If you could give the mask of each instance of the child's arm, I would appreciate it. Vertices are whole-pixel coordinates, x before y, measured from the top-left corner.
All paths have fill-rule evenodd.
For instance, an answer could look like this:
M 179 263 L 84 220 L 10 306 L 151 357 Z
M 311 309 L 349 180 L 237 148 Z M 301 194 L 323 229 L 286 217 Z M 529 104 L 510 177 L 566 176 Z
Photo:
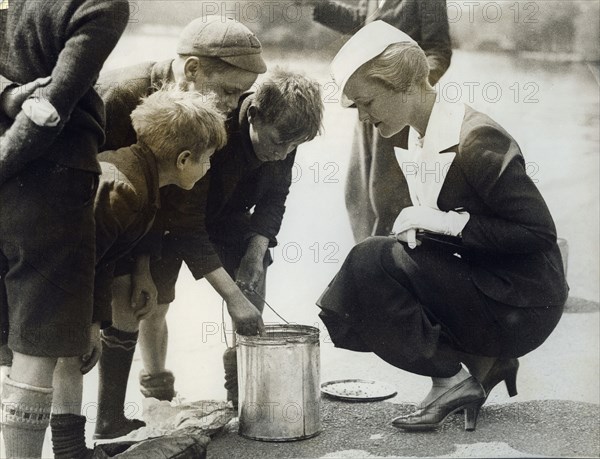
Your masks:
M 129 13 L 128 2 L 103 0 L 81 9 L 67 26 L 72 29 L 59 55 L 51 75 L 52 79 L 44 91 L 44 99 L 57 111 L 59 118 L 58 126 L 38 126 L 22 111 L 17 115 L 13 124 L 0 138 L 0 185 L 10 177 L 18 172 L 29 162 L 37 158 L 45 152 L 48 145 L 52 144 L 71 117 L 73 111 L 85 93 L 91 89 L 106 59 L 115 46 L 128 21 Z
M 226 271 L 221 267 L 205 275 L 206 279 L 211 285 L 223 298 L 227 303 L 227 307 L 237 333 L 245 335 L 250 335 L 263 334 L 264 330 L 264 326 L 261 315 L 257 308 L 249 301 Z

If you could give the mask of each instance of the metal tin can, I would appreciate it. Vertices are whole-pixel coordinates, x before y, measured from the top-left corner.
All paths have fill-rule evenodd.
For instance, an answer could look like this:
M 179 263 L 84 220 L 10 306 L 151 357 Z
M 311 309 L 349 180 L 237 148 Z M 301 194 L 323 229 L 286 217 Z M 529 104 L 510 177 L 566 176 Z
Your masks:
M 239 434 L 247 438 L 266 441 L 289 441 L 305 439 L 317 435 L 321 430 L 320 407 L 320 362 L 319 331 L 315 326 L 291 325 L 267 325 L 265 336 L 251 336 L 237 335 L 237 353 L 239 388 Z

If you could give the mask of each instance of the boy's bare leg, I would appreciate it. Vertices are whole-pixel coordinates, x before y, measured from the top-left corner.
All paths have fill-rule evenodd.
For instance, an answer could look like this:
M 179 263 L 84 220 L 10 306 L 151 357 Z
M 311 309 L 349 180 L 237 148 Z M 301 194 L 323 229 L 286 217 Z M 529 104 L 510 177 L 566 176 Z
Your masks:
M 168 327 L 166 317 L 170 304 L 159 304 L 153 314 L 140 322 L 139 334 L 140 347 L 145 371 L 150 374 L 160 373 L 165 371 L 167 350 L 168 346 Z
M 1 416 L 2 432 L 7 456 L 13 458 L 40 458 L 46 429 L 49 424 L 52 400 L 52 384 L 53 372 L 57 362 L 56 358 L 32 356 L 14 352 L 10 376 L 3 381 L 2 388 L 2 411 Z
M 92 451 L 86 447 L 85 436 L 85 430 L 86 418 L 81 415 L 83 384 L 83 375 L 81 371 L 82 361 L 80 357 L 59 358 L 54 373 L 53 383 L 54 389 L 54 396 L 52 406 L 52 416 L 50 422 L 52 436 L 53 450 L 56 458 L 64 459 L 73 458 L 83 459 L 91 456 Z
M 156 308 L 153 314 L 140 322 L 140 349 L 144 365 L 144 369 L 140 374 L 140 390 L 145 397 L 152 397 L 162 400 L 171 401 L 175 394 L 174 383 L 174 376 L 172 372 L 166 369 L 166 359 L 168 344 L 168 329 L 166 317 L 169 308 L 169 304 L 159 304 Z
M 131 306 L 131 275 L 116 277 L 113 282 L 112 301 L 113 325 L 102 331 L 102 352 L 99 363 L 98 413 L 94 439 L 110 439 L 122 436 L 145 425 L 142 421 L 135 419 L 127 419 L 124 414 L 124 407 L 127 384 L 138 336 L 138 322 L 135 316 L 135 311 Z

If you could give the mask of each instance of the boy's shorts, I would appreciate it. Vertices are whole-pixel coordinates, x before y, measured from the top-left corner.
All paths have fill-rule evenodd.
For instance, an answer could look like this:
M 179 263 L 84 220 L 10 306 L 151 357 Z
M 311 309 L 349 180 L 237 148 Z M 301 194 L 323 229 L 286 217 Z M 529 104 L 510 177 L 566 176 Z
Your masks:
M 234 273 L 237 269 L 246 251 L 247 243 L 234 245 L 213 244 L 218 257 L 218 261 L 213 257 L 209 257 L 205 260 L 200 261 L 193 257 L 189 256 L 189 247 L 193 247 L 193 237 L 182 237 L 167 233 L 163 239 L 161 259 L 151 261 L 151 268 L 152 276 L 158 291 L 158 304 L 171 304 L 175 298 L 175 287 L 181 267 L 184 260 L 195 280 L 200 279 L 217 268 L 222 267 L 234 278 Z M 266 251 L 265 260 L 265 270 L 272 262 L 270 251 Z
M 185 262 L 195 279 L 198 280 L 204 277 L 204 275 L 222 266 L 218 257 L 213 253 L 203 259 L 199 259 L 197 255 L 190 253 L 190 247 L 197 247 L 200 243 L 196 241 L 193 234 L 176 235 L 169 233 L 162 238 L 161 259 L 151 261 L 151 271 L 153 279 L 157 288 L 158 296 L 158 304 L 170 304 L 175 298 L 175 285 L 183 262 Z
M 86 352 L 89 345 L 89 329 L 92 318 L 95 253 L 95 231 L 93 205 L 98 179 L 96 173 L 68 168 L 45 160 L 36 160 L 27 166 L 25 170 L 0 187 L 0 307 L 2 318 L 2 343 L 7 343 L 13 351 L 28 355 L 52 358 L 78 356 Z

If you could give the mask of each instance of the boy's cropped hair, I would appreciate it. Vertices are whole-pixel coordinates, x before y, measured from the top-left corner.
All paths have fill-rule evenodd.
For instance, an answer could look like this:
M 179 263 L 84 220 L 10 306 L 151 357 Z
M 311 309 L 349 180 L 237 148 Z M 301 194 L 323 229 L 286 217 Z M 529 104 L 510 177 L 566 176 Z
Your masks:
M 132 124 L 137 135 L 138 141 L 148 146 L 160 160 L 168 161 L 177 157 L 182 151 L 189 150 L 192 154 L 192 158 L 197 161 L 205 150 L 212 148 L 217 150 L 223 148 L 227 142 L 227 134 L 224 126 L 225 116 L 217 109 L 213 98 L 194 91 L 184 91 L 171 84 L 142 99 L 142 101 L 131 114 Z
M 253 104 L 257 110 L 257 116 L 264 122 L 277 128 L 282 141 L 288 141 L 299 140 L 303 142 L 311 140 L 322 132 L 323 103 L 320 86 L 318 82 L 298 73 L 276 68 L 270 76 L 257 87 Z

